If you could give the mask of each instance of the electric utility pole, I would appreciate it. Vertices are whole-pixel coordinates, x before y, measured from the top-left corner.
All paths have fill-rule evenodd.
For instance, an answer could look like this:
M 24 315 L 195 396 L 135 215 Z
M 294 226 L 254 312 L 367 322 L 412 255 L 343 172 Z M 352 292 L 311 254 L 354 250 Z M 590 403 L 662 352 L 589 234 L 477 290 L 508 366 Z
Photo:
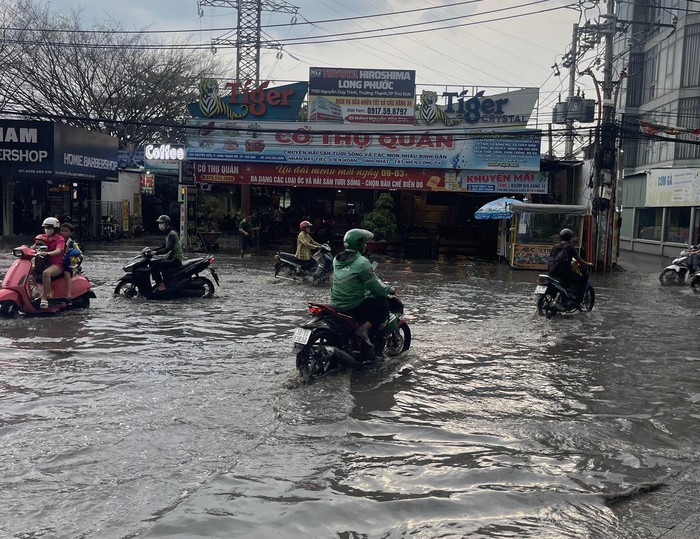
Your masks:
M 572 98 L 574 95 L 577 70 L 577 61 L 578 23 L 573 24 L 572 40 L 570 53 L 569 78 L 568 98 Z M 567 135 L 565 149 L 565 158 L 573 158 L 574 134 L 574 120 L 567 117 Z
M 604 16 L 606 20 L 601 26 L 605 39 L 602 115 L 595 161 L 595 171 L 593 178 L 592 202 L 594 231 L 592 261 L 600 271 L 609 271 L 612 267 L 613 257 L 612 232 L 615 225 L 615 213 L 616 155 L 617 127 L 615 121 L 615 103 L 613 97 L 612 63 L 613 59 L 613 40 L 617 27 L 614 0 L 607 0 L 607 11 Z

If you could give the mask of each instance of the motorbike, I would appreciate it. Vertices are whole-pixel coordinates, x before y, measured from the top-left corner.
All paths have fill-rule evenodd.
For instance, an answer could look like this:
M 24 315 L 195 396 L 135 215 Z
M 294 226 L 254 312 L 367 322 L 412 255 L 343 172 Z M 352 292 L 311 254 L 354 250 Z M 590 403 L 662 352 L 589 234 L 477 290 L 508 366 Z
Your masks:
M 696 293 L 700 291 L 700 270 L 694 273 L 691 279 L 690 284 L 691 287 L 694 293 L 695 291 Z
M 300 327 L 296 328 L 293 337 L 293 351 L 296 355 L 296 367 L 304 381 L 308 383 L 334 368 L 347 367 L 359 369 L 375 362 L 376 358 L 385 354 L 390 357 L 399 355 L 409 349 L 411 342 L 411 331 L 409 325 L 403 318 L 404 305 L 397 296 L 392 295 L 387 298 L 390 306 L 389 315 L 382 327 L 370 329 L 369 336 L 374 346 L 375 357 L 368 357 L 366 343 L 354 333 L 362 323 L 353 318 L 351 314 L 337 309 L 331 305 L 309 302 L 310 320 Z
M 154 255 L 150 248 L 145 248 L 122 268 L 125 273 L 118 282 L 114 291 L 114 295 L 129 298 L 140 296 L 150 299 L 207 298 L 213 296 L 215 288 L 211 280 L 199 274 L 208 268 L 214 281 L 219 285 L 219 277 L 213 265 L 214 260 L 211 256 L 184 260 L 181 266 L 172 270 L 163 272 L 163 278 L 166 289 L 160 292 L 151 282 L 151 261 Z
M 27 315 L 52 314 L 71 308 L 87 308 L 90 304 L 90 299 L 96 297 L 91 288 L 91 282 L 81 272 L 74 276 L 72 282 L 72 293 L 73 297 L 70 301 L 66 299 L 66 285 L 63 273 L 54 277 L 49 285 L 51 289 L 51 293 L 48 299 L 48 308 L 40 310 L 39 286 L 35 275 L 33 262 L 37 256 L 37 250 L 25 245 L 12 249 L 12 253 L 17 259 L 11 265 L 4 277 L 0 291 L 0 316 L 10 318 L 22 313 Z M 47 282 L 40 285 L 46 286 Z
M 304 262 L 309 262 L 300 260 L 293 254 L 285 252 L 278 252 L 275 256 L 276 261 L 275 268 L 275 277 L 292 280 L 301 280 L 305 282 L 309 282 L 313 285 L 324 284 L 328 283 L 333 272 L 333 256 L 329 245 L 325 243 L 312 254 L 312 258 L 316 263 L 313 269 L 309 270 L 304 268 Z
M 580 304 L 576 301 L 574 291 L 568 289 L 563 285 L 561 281 L 547 274 L 539 274 L 535 291 L 537 303 L 537 311 L 539 315 L 544 316 L 549 319 L 559 313 L 571 313 L 584 310 L 590 312 L 593 308 L 595 301 L 595 291 L 588 278 L 588 272 L 582 268 L 581 273 L 586 276 L 585 293 L 584 291 L 583 300 Z
M 659 276 L 659 280 L 662 285 L 674 284 L 681 285 L 688 283 L 692 284 L 692 278 L 697 275 L 698 271 L 691 272 L 689 264 L 691 255 L 697 254 L 698 250 L 698 246 L 691 246 L 690 249 L 681 251 L 678 257 L 673 260 L 672 263 L 662 270 Z

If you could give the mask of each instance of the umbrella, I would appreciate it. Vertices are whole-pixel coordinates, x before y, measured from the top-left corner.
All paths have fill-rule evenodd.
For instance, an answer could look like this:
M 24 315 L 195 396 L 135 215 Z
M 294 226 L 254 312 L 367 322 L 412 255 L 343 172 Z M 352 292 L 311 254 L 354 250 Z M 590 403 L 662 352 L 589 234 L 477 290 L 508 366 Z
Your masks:
M 522 204 L 522 201 L 511 198 L 503 197 L 492 201 L 484 205 L 474 213 L 476 219 L 508 219 L 512 217 L 512 212 L 510 208 L 511 205 Z

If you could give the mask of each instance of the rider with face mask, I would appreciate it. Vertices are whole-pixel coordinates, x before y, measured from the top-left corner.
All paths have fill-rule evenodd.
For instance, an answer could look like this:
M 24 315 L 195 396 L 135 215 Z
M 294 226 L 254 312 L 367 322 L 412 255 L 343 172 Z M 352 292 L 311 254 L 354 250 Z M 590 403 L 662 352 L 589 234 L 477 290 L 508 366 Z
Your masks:
M 340 309 L 351 313 L 355 319 L 363 322 L 356 332 L 365 344 L 365 353 L 370 356 L 374 356 L 374 347 L 367 332 L 373 327 L 379 327 L 386 321 L 389 311 L 389 305 L 387 295 L 395 293 L 393 287 L 382 282 L 374 272 L 373 267 L 367 258 L 363 255 L 366 249 L 366 242 L 372 240 L 375 236 L 370 232 L 363 229 L 351 229 L 344 235 L 344 242 L 345 250 L 336 256 L 333 262 L 333 282 L 330 294 L 330 301 L 332 305 Z
M 163 258 L 155 260 L 151 260 L 151 274 L 155 282 L 157 290 L 162 291 L 166 289 L 163 279 L 162 272 L 175 269 L 181 266 L 184 257 L 181 243 L 177 232 L 171 228 L 171 221 L 168 215 L 161 215 L 157 220 L 159 230 L 165 233 L 165 235 L 162 246 L 153 249 L 153 254 L 160 255 L 168 255 Z

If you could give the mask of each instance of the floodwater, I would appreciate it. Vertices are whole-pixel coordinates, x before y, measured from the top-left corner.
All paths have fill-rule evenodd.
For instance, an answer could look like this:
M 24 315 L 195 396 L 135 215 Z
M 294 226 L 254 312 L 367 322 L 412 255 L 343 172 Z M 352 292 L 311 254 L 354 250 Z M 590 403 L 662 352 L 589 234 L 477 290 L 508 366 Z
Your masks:
M 344 538 L 631 538 L 644 536 L 605 500 L 614 493 L 681 472 L 700 458 L 698 355 L 696 343 L 700 297 L 688 289 L 659 287 L 658 264 L 630 264 L 625 272 L 593 276 L 598 302 L 591 313 L 547 320 L 534 314 L 534 272 L 512 271 L 504 264 L 470 260 L 381 262 L 380 274 L 398 286 L 414 336 L 409 352 L 367 372 L 335 372 L 308 386 L 299 383 L 291 353 L 292 330 L 306 319 L 306 300 L 327 300 L 328 290 L 274 279 L 271 256 L 243 260 L 227 254 L 215 255 L 222 282 L 213 299 L 153 303 L 111 297 L 122 264 L 138 252 L 127 247 L 121 251 L 91 250 L 84 264 L 98 296 L 90 308 L 52 317 L 0 320 L 0 536 L 20 538 L 156 538 L 167 537 Z M 9 253 L 0 254 L 2 271 L 12 262 Z

